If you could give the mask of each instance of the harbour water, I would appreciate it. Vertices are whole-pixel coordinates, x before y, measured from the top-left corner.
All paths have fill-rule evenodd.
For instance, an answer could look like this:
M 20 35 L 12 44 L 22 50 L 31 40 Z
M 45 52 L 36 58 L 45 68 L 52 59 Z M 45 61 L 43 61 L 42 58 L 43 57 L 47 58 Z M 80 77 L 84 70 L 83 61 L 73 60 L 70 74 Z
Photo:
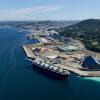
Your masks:
M 27 39 L 25 37 L 26 33 L 22 32 L 18 32 L 16 29 L 12 28 L 2 27 L 4 28 L 0 28 L 0 100 L 100 100 L 100 78 L 82 78 L 75 76 L 71 76 L 67 79 L 62 81 L 53 80 L 43 75 L 42 75 L 34 70 L 33 71 L 32 65 L 31 63 L 25 60 L 25 55 L 21 46 L 28 43 Z M 32 41 L 35 42 L 37 41 Z

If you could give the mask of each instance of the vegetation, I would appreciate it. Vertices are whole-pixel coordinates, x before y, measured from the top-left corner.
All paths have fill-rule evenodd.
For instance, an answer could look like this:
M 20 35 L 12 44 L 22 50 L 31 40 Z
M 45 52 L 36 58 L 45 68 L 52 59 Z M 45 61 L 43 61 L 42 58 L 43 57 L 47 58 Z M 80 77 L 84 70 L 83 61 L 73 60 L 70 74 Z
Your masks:
M 80 39 L 85 45 L 87 49 L 92 50 L 98 52 L 100 52 L 100 20 L 96 19 L 89 19 L 87 20 L 82 21 L 79 23 L 74 25 L 68 26 L 70 27 L 63 28 L 59 30 L 61 35 L 63 35 L 67 37 L 71 37 L 76 39 Z

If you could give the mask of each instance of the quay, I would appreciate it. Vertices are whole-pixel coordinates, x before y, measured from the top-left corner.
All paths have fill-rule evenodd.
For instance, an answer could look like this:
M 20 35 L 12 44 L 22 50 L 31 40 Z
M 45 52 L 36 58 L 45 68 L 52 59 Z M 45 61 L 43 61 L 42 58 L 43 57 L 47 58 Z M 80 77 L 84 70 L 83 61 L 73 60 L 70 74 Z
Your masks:
M 27 46 L 29 45 L 25 46 L 27 45 L 23 45 L 23 48 L 28 58 L 34 58 L 34 56 L 30 47 Z
M 80 54 L 74 55 L 73 53 L 69 55 L 66 53 L 60 53 L 60 52 L 56 50 L 57 49 L 53 47 L 52 50 L 50 47 L 50 50 L 46 49 L 44 44 L 42 44 L 38 43 L 40 44 L 27 45 L 23 45 L 23 48 L 28 58 L 35 58 L 39 59 L 41 58 L 45 60 L 49 63 L 53 63 L 46 58 L 49 57 L 49 59 L 56 55 L 59 56 L 59 57 L 65 59 L 60 61 L 62 62 L 60 63 L 53 64 L 57 67 L 60 67 L 69 71 L 78 75 L 78 76 L 87 77 L 100 77 L 100 70 L 96 71 L 87 70 L 83 70 L 83 69 L 80 63 L 75 62 L 75 59 L 79 59 L 75 57 L 78 57 L 83 54 L 78 53 Z M 33 48 L 34 49 L 37 48 L 41 49 L 41 51 L 38 55 L 33 52 Z
M 67 65 L 66 67 L 63 65 L 59 65 L 63 68 L 66 68 L 67 70 L 76 74 L 83 77 L 100 77 L 100 71 L 84 71 L 80 69 L 72 67 L 71 65 Z

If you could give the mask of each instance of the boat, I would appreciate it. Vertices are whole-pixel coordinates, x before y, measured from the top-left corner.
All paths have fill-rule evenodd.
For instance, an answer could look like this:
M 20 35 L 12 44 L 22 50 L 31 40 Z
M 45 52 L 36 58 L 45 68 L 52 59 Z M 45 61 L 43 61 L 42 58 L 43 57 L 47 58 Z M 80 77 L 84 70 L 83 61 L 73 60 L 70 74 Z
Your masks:
M 36 71 L 37 70 L 42 73 L 50 77 L 55 79 L 59 79 L 62 80 L 67 79 L 68 75 L 70 74 L 69 71 L 68 71 L 65 69 L 63 69 L 59 67 L 57 67 L 53 65 L 51 65 L 41 61 L 34 60 L 33 62 L 32 60 L 33 66 L 33 67 Z

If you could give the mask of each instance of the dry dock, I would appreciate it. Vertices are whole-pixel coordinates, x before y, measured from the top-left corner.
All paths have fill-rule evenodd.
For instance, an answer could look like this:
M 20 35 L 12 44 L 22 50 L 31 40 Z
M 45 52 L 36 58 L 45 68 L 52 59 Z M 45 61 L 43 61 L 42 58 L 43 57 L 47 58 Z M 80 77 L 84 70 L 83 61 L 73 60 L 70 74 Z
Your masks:
M 82 70 L 82 68 L 77 67 L 77 64 L 75 63 L 76 64 L 72 63 L 74 64 L 68 63 L 65 62 L 69 62 L 69 57 L 68 59 L 66 58 L 64 59 L 67 59 L 63 61 L 63 63 L 57 64 L 55 64 L 55 66 L 63 68 L 78 75 L 80 76 L 87 77 L 100 77 L 100 71 L 91 71 L 87 70 L 87 71 Z M 46 51 L 44 52 L 42 51 L 39 56 L 34 54 L 32 50 L 32 48 L 35 48 L 36 46 L 35 47 L 31 45 L 32 46 L 28 45 L 24 45 L 23 48 L 28 58 L 37 58 L 42 57 L 42 55 L 44 59 L 45 57 L 43 56 L 45 53 L 45 56 L 48 55 L 49 55 L 49 52 L 51 56 L 52 52 L 54 53 L 55 52 L 55 48 L 53 51 L 48 51 L 50 52 Z M 58 51 L 57 50 L 56 55 L 58 53 L 60 55 Z M 66 53 L 65 56 L 68 56 Z

